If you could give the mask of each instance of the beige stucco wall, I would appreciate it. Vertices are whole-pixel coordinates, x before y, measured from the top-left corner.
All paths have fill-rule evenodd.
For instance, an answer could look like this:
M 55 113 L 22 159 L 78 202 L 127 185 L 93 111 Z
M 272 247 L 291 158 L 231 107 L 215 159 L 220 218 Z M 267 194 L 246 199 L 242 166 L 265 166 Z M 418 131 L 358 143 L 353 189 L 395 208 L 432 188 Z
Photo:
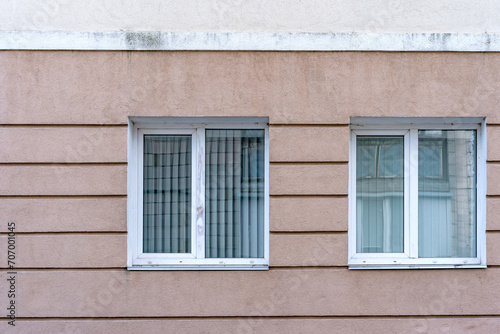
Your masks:
M 500 85 L 500 53 L 270 52 L 56 52 L 6 51 L 0 53 L 0 222 L 15 221 L 18 227 L 18 326 L 11 332 L 124 333 L 146 332 L 219 333 L 277 333 L 386 332 L 437 333 L 443 330 L 454 333 L 492 333 L 500 331 L 500 199 L 500 150 L 496 143 L 500 135 L 499 95 Z M 126 271 L 126 214 L 127 116 L 267 116 L 270 120 L 270 271 L 255 272 Z M 488 151 L 487 228 L 488 269 L 348 271 L 347 267 L 348 123 L 351 116 L 487 116 Z M 0 265 L 5 272 L 6 254 L 1 252 Z M 0 293 L 0 305 L 7 305 L 7 295 Z M 6 280 L 0 281 L 0 291 L 7 291 Z M 0 244 L 5 244 L 6 234 L 2 231 Z
M 94 0 L 83 2 L 68 0 L 39 1 L 35 0 L 0 1 L 0 30 L 45 30 L 68 31 L 161 31 L 184 32 L 194 31 L 209 32 L 408 32 L 485 33 L 500 32 L 500 3 L 492 0 L 445 0 L 441 1 L 425 0 L 363 0 L 359 1 L 327 0 L 302 1 L 298 0 L 276 1 L 252 0 L 248 1 L 210 0 L 163 1 L 157 0 L 130 1 L 112 0 Z
M 272 124 L 347 125 L 351 116 L 486 116 L 490 124 L 500 123 L 498 110 L 500 82 L 500 59 L 497 53 L 435 53 L 319 52 L 58 52 L 20 52 L 8 51 L 1 53 L 0 73 L 2 81 L 0 119 L 1 124 L 74 124 L 127 125 L 127 116 L 171 116 L 175 115 L 196 116 L 269 116 Z M 65 149 L 61 155 L 72 155 Z M 345 127 L 342 135 L 347 138 Z

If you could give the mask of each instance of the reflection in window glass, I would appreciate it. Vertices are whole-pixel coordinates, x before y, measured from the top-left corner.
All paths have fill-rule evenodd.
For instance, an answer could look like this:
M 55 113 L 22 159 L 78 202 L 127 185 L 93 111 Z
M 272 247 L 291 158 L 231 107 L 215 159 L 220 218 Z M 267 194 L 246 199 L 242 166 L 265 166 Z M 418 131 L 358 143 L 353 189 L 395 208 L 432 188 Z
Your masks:
M 419 137 L 419 257 L 476 257 L 476 130 L 445 130 L 441 131 L 419 130 Z
M 404 197 L 404 138 L 400 136 L 358 136 L 356 150 L 356 173 L 357 201 L 356 205 L 357 253 L 403 253 Z

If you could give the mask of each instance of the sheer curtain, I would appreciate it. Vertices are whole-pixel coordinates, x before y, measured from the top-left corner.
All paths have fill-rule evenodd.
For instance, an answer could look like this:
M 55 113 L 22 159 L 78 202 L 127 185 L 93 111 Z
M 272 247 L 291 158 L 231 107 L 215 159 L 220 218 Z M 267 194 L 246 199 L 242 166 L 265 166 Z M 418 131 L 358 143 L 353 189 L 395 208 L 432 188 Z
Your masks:
M 207 129 L 205 134 L 206 142 L 205 182 L 206 186 L 205 195 L 206 204 L 205 229 L 205 257 L 210 258 L 264 258 L 264 167 L 265 149 L 264 130 L 229 130 Z
M 476 130 L 420 130 L 419 136 L 419 257 L 476 257 Z
M 404 228 L 404 138 L 400 136 L 358 136 L 356 152 L 356 225 L 357 232 L 356 251 L 362 253 L 400 253 L 404 251 Z
M 143 200 L 143 252 L 148 253 L 186 253 L 191 251 L 191 136 L 171 135 L 144 135 Z

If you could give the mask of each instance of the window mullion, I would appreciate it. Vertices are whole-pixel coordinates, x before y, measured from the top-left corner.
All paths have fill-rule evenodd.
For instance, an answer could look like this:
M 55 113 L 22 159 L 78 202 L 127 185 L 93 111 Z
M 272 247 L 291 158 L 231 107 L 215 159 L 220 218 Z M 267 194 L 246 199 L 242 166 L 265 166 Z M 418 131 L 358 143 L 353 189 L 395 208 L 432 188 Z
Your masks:
M 195 237 L 194 241 L 196 249 L 196 258 L 205 258 L 205 128 L 197 128 L 195 133 L 193 142 L 195 146 L 193 150 L 195 155 L 193 158 L 193 175 L 196 175 L 193 179 L 193 186 L 195 197 L 194 205 L 195 205 L 193 216 L 195 220 L 195 232 L 193 233 Z
M 409 258 L 418 258 L 418 129 L 412 128 L 409 132 L 408 167 L 409 165 L 409 189 L 408 193 L 409 205 Z

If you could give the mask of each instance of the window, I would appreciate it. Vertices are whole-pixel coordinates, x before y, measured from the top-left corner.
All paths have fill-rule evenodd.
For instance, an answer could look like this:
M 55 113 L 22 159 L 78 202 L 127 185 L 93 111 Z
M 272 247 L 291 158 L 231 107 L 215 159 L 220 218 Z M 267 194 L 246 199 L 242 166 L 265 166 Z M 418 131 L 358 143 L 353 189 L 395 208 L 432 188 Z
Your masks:
M 269 228 L 268 219 L 269 177 L 268 118 L 194 118 L 162 117 L 154 118 L 137 117 L 129 119 L 128 219 L 128 269 L 268 269 L 269 255 Z
M 409 268 L 486 267 L 485 245 L 485 213 L 486 153 L 485 118 L 371 118 L 351 117 L 349 203 L 349 269 Z

